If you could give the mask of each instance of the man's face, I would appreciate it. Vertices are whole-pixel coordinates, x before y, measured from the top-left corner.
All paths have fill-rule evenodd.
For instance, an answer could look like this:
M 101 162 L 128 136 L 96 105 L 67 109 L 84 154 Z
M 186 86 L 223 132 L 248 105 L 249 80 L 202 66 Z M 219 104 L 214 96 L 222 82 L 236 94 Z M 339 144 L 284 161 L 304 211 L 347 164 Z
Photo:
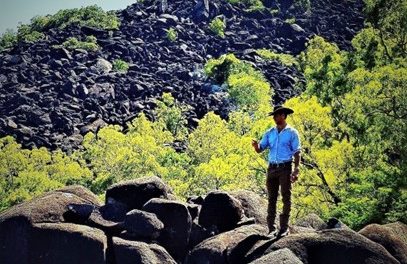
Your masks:
M 281 113 L 277 113 L 273 115 L 273 118 L 276 124 L 283 124 L 286 117 L 286 115 L 285 114 L 280 112 Z

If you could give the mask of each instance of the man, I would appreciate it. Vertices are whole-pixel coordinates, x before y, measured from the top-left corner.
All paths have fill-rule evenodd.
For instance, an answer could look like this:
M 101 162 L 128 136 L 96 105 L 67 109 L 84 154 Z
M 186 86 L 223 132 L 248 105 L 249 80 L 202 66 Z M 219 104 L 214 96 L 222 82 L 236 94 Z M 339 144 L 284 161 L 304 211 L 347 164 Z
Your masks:
M 291 207 L 291 184 L 297 180 L 299 172 L 300 156 L 300 140 L 298 135 L 298 131 L 286 123 L 287 115 L 295 113 L 292 109 L 278 105 L 269 115 L 273 115 L 276 126 L 266 131 L 259 144 L 255 139 L 252 144 L 256 152 L 260 153 L 269 147 L 267 177 L 266 183 L 268 194 L 268 214 L 267 219 L 269 231 L 269 236 L 276 236 L 281 237 L 289 234 L 288 226 Z M 280 229 L 278 233 L 275 223 L 276 211 L 276 205 L 278 196 L 279 186 L 281 186 L 281 192 L 283 204 L 283 210 L 280 216 Z M 294 170 L 292 170 L 292 158 L 294 155 Z

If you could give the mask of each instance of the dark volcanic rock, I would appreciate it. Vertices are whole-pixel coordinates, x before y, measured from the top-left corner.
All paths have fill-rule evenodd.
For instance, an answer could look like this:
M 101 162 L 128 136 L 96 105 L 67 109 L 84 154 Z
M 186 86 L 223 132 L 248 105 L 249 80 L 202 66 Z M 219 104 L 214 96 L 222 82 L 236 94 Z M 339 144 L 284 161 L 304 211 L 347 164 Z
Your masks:
M 387 249 L 389 253 L 393 255 L 401 264 L 407 264 L 407 225 L 400 222 L 386 224 L 384 225 L 372 224 L 365 227 L 359 231 L 359 234 L 363 235 L 371 240 L 380 244 Z
M 123 227 L 127 231 L 127 235 L 131 235 L 137 238 L 155 239 L 159 237 L 160 233 L 164 227 L 164 224 L 159 220 L 155 214 L 146 212 L 139 210 L 135 209 L 129 212 L 128 212 L 125 218 Z
M 267 200 L 266 200 L 262 198 L 257 194 L 253 192 L 245 190 L 239 190 L 241 191 L 236 191 L 230 192 L 230 196 L 231 195 L 240 201 L 244 210 L 244 214 L 248 217 L 254 217 L 256 222 L 257 223 L 266 225 L 267 223 Z
M 324 230 L 313 233 L 309 233 L 293 234 L 283 238 L 265 248 L 264 246 L 258 248 L 256 253 L 252 253 L 249 259 L 253 260 L 258 258 L 273 251 L 285 248 L 289 249 L 305 264 L 309 263 L 315 264 L 330 263 L 334 264 L 338 263 L 365 263 L 369 264 L 388 263 L 399 263 L 385 248 L 378 244 L 353 231 L 344 229 L 332 229 L 330 230 Z
M 222 233 L 215 236 L 207 239 L 199 244 L 191 251 L 186 260 L 185 263 L 190 264 L 204 264 L 208 263 L 215 264 L 219 264 L 234 263 L 228 261 L 228 256 L 227 251 L 232 251 L 240 242 L 246 238 L 251 235 L 257 234 L 258 235 L 267 233 L 267 228 L 263 226 L 257 225 L 250 225 L 237 228 L 237 229 Z
M 186 205 L 180 202 L 154 198 L 149 201 L 143 206 L 143 210 L 156 214 L 159 220 L 164 224 L 164 228 L 158 238 L 159 243 L 178 261 L 183 260 L 187 251 L 191 230 L 192 220 Z
M 164 248 L 156 244 L 148 244 L 143 242 L 135 241 L 130 241 L 115 237 L 113 237 L 113 248 L 115 263 L 120 264 L 131 264 L 135 263 L 146 264 L 177 264 Z
M 243 208 L 240 202 L 235 198 L 225 192 L 217 191 L 213 191 L 208 194 L 205 198 L 200 211 L 198 222 L 199 224 L 208 229 L 214 229 L 216 233 L 230 230 L 236 227 L 239 221 L 242 220 L 243 214 Z
M 106 194 L 106 203 L 108 203 L 110 199 L 112 199 L 128 206 L 128 210 L 135 209 L 141 209 L 146 202 L 153 198 L 168 198 L 168 194 L 172 192 L 167 185 L 158 177 L 144 177 L 133 180 L 125 181 L 113 185 L 107 189 Z

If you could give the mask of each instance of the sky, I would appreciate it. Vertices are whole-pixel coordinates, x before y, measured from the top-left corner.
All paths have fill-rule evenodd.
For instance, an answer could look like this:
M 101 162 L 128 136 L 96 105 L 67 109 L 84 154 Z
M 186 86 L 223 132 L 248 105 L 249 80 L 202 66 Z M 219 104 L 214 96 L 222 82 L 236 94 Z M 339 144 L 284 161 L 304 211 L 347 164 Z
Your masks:
M 8 29 L 12 29 L 16 30 L 20 21 L 24 24 L 29 23 L 31 18 L 37 15 L 55 14 L 59 9 L 78 8 L 96 4 L 106 10 L 114 10 L 123 9 L 137 1 L 138 0 L 0 0 L 0 34 L 4 33 Z

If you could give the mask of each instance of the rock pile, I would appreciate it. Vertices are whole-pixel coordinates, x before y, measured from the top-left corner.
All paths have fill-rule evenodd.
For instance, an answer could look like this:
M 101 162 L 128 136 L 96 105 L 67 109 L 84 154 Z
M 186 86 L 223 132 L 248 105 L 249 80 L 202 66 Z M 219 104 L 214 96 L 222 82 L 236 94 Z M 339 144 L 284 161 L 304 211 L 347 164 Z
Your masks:
M 84 187 L 72 186 L 47 193 L 32 200 L 13 207 L 0 214 L 0 262 L 5 264 L 24 263 L 60 264 L 67 263 L 117 264 L 138 263 L 158 264 L 167 263 L 202 264 L 253 263 L 334 263 L 364 263 L 371 264 L 406 263 L 405 255 L 407 242 L 404 236 L 407 226 L 401 223 L 368 226 L 358 233 L 344 226 L 337 228 L 331 228 L 315 215 L 310 215 L 291 226 L 291 235 L 278 239 L 267 238 L 267 226 L 261 213 L 266 211 L 266 205 L 258 195 L 247 191 L 229 193 L 218 191 L 209 192 L 205 197 L 191 197 L 186 203 L 175 199 L 167 185 L 158 177 L 148 177 L 119 183 L 110 187 L 106 192 L 104 204 L 100 203 L 97 197 Z M 253 214 L 254 207 L 258 214 Z
M 154 119 L 155 98 L 160 97 L 163 92 L 171 92 L 176 99 L 193 107 L 187 114 L 189 128 L 196 126 L 197 120 L 212 110 L 226 119 L 232 106 L 225 94 L 214 89 L 214 83 L 203 75 L 202 67 L 208 59 L 232 52 L 239 58 L 249 61 L 262 72 L 275 90 L 274 104 L 280 103 L 298 94 L 299 90 L 293 87 L 304 79 L 295 67 L 286 67 L 276 61 L 265 61 L 256 54 L 255 49 L 266 48 L 280 53 L 297 54 L 304 50 L 306 41 L 315 34 L 321 35 L 343 48 L 349 48 L 351 39 L 363 25 L 362 0 L 341 2 L 317 0 L 312 1 L 312 11 L 308 14 L 299 13 L 295 10 L 283 10 L 278 14 L 272 14 L 273 1 L 265 1 L 267 8 L 262 11 L 247 11 L 243 5 L 232 5 L 225 0 L 211 0 L 185 1 L 179 0 L 163 1 L 144 0 L 136 3 L 117 13 L 121 23 L 119 30 L 111 31 L 84 26 L 72 25 L 64 29 L 52 28 L 45 32 L 46 39 L 35 43 L 21 43 L 16 47 L 0 54 L 0 136 L 12 135 L 26 147 L 43 146 L 53 149 L 58 147 L 67 150 L 79 145 L 87 132 L 94 132 L 107 124 L 119 124 L 124 126 L 140 112 L 144 112 L 149 119 Z M 90 35 L 96 36 L 99 51 L 87 51 L 82 49 L 70 50 L 54 47 L 73 37 L 83 40 Z M 209 28 L 209 22 L 216 16 L 222 16 L 226 22 L 225 39 L 214 35 Z M 122 59 L 130 64 L 127 74 L 112 72 L 112 62 L 116 59 Z M 171 27 L 178 31 L 178 38 L 174 43 L 167 39 L 165 31 Z M 294 24 L 287 23 L 284 19 L 293 15 L 297 17 Z

